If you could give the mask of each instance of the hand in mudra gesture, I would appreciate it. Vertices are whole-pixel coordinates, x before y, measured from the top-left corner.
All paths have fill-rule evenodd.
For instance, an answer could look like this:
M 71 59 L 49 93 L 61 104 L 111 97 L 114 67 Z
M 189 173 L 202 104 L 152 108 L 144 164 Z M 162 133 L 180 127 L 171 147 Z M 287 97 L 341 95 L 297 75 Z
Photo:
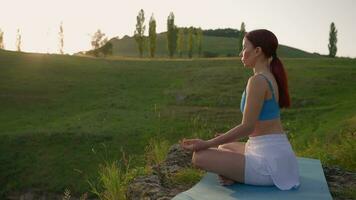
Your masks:
M 183 138 L 183 140 L 179 141 L 181 147 L 187 150 L 193 151 L 197 151 L 206 149 L 212 146 L 209 142 L 198 138 L 196 139 L 187 139 Z M 213 136 L 216 137 L 217 137 L 224 134 L 225 133 L 217 133 Z
M 194 151 L 198 151 L 206 149 L 210 147 L 208 142 L 204 140 L 200 139 L 187 139 L 183 138 L 183 140 L 179 141 L 180 144 L 182 148 L 187 150 Z

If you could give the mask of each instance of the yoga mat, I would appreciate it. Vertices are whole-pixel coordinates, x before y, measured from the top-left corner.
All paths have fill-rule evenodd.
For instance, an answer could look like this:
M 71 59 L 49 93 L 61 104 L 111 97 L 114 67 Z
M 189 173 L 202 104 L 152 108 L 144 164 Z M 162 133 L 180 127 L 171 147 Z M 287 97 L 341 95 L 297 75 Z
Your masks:
M 267 200 L 310 200 L 332 200 L 332 197 L 329 191 L 322 167 L 320 161 L 316 159 L 297 157 L 300 176 L 300 185 L 297 189 L 293 189 L 285 191 L 280 190 L 274 186 L 255 186 L 238 183 L 228 186 L 223 186 L 219 184 L 216 174 L 207 172 L 202 179 L 190 189 L 175 196 L 172 200 Z

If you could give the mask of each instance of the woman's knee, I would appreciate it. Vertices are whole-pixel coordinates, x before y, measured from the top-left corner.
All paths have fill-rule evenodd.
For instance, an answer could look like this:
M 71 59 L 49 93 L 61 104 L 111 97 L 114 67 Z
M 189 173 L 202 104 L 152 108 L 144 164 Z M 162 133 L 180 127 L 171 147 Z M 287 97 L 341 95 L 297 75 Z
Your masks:
M 205 155 L 204 150 L 200 150 L 202 151 L 194 151 L 192 157 L 192 162 L 193 166 L 199 168 L 203 168 L 204 163 L 204 159 L 206 159 L 204 155 L 204 153 Z

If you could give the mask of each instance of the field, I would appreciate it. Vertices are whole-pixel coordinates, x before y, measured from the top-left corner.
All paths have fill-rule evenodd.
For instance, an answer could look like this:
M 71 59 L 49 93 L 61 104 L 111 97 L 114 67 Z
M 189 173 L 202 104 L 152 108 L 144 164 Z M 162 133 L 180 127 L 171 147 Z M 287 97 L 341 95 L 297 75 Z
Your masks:
M 97 176 L 97 168 L 102 159 L 119 160 L 123 151 L 130 155 L 134 156 L 133 165 L 144 165 L 143 154 L 150 138 L 167 140 L 172 144 L 184 137 L 200 136 L 204 138 L 212 137 L 215 132 L 224 132 L 241 122 L 241 114 L 239 108 L 240 100 L 244 85 L 252 72 L 243 68 L 238 58 L 192 59 L 153 59 L 115 58 L 103 59 L 69 56 L 19 53 L 4 51 L 0 52 L 0 194 L 32 188 L 62 193 L 68 187 L 76 194 L 88 191 L 88 184 L 86 180 Z M 356 171 L 356 59 L 306 58 L 281 58 L 288 70 L 290 91 L 292 99 L 292 108 L 281 112 L 283 125 L 298 156 L 303 156 L 321 159 L 324 165 L 337 165 L 352 171 Z

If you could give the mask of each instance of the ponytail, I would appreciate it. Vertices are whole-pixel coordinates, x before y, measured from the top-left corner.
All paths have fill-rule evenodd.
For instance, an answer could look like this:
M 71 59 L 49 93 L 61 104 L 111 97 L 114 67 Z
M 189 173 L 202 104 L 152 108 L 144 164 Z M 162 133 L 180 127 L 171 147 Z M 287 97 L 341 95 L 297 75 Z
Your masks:
M 270 65 L 271 71 L 275 78 L 278 85 L 279 97 L 279 107 L 282 108 L 289 108 L 291 104 L 288 88 L 288 84 L 287 75 L 282 62 L 281 61 L 276 55 L 273 55 L 273 58 Z
M 278 85 L 279 97 L 279 108 L 286 108 L 290 107 L 291 103 L 288 90 L 288 84 L 287 75 L 283 65 L 281 61 L 277 56 L 278 40 L 276 36 L 270 31 L 265 29 L 259 29 L 248 32 L 244 37 L 249 40 L 253 45 L 255 47 L 260 47 L 267 58 L 273 57 L 270 65 L 270 70 L 274 76 Z

